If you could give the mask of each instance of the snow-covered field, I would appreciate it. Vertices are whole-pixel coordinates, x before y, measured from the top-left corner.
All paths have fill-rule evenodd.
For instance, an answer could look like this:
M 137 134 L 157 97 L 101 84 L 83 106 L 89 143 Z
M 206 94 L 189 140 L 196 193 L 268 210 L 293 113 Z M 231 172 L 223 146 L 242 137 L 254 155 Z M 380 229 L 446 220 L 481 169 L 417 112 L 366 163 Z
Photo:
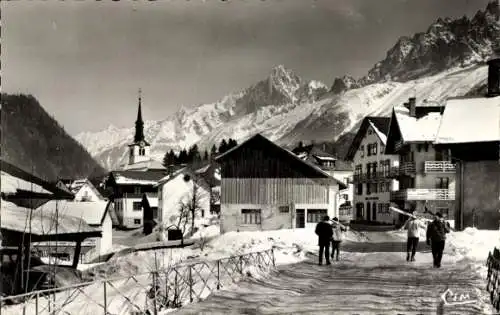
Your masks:
M 125 302 L 123 295 L 131 297 L 139 291 L 143 290 L 151 281 L 146 273 L 158 268 L 167 268 L 175 264 L 197 262 L 216 259 L 274 248 L 276 265 L 285 265 L 300 262 L 308 259 L 309 254 L 317 252 L 317 238 L 312 229 L 283 230 L 260 232 L 232 232 L 217 236 L 218 232 L 218 226 L 211 226 L 199 231 L 195 237 L 200 238 L 208 235 L 215 237 L 206 243 L 203 250 L 198 246 L 192 248 L 168 249 L 144 252 L 138 252 L 116 258 L 112 258 L 109 262 L 89 269 L 95 273 L 96 277 L 108 276 L 112 278 L 129 275 L 138 275 L 134 281 L 117 281 L 115 285 L 116 289 L 108 289 L 108 302 L 117 307 Z M 489 252 L 496 246 L 500 246 L 500 231 L 481 231 L 469 228 L 462 232 L 453 232 L 449 234 L 446 248 L 444 262 L 466 262 L 472 266 L 470 272 L 478 272 L 484 277 L 486 259 Z M 365 243 L 369 247 L 371 243 L 382 243 L 390 240 L 404 244 L 406 237 L 405 231 L 380 232 L 361 234 L 350 230 L 346 236 L 346 243 L 358 244 Z M 82 305 L 85 304 L 89 314 L 99 309 L 98 303 L 103 303 L 103 293 L 102 284 L 95 284 L 82 289 L 86 296 L 80 295 L 81 303 L 74 301 L 63 309 L 73 314 L 80 314 Z M 374 253 L 347 252 L 342 254 L 342 259 L 352 262 L 352 268 L 360 268 L 395 263 L 394 259 L 403 261 L 401 253 L 383 255 L 385 261 L 372 260 Z M 17 314 L 21 311 L 20 306 L 13 306 L 1 311 L 5 314 Z M 246 272 L 254 277 L 261 275 L 258 270 L 247 268 Z M 422 255 L 423 261 L 429 260 L 430 254 Z M 142 285 L 132 284 L 137 280 Z M 95 304 L 95 310 L 90 306 Z M 31 307 L 27 314 L 31 314 Z M 209 295 L 206 291 L 203 296 Z

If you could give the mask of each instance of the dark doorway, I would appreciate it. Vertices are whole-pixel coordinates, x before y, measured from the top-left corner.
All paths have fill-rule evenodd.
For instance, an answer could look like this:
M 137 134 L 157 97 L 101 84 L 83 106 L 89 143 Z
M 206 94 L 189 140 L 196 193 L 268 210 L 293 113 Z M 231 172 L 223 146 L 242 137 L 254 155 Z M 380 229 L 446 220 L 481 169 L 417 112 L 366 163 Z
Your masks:
M 305 210 L 303 209 L 296 209 L 296 227 L 299 228 L 305 228 Z

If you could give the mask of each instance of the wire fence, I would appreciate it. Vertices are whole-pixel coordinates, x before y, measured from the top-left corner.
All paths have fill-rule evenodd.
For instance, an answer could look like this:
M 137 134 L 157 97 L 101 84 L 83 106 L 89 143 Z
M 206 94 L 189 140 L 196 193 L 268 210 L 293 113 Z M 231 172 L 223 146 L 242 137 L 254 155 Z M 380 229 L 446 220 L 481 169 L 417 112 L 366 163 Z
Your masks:
M 165 269 L 152 272 L 113 279 L 105 279 L 63 288 L 37 291 L 19 295 L 0 298 L 0 315 L 21 314 L 25 315 L 86 314 L 96 315 L 101 314 L 109 315 L 120 314 L 141 314 L 160 315 L 169 310 L 181 307 L 186 304 L 204 299 L 214 291 L 228 286 L 248 275 L 259 273 L 267 273 L 275 268 L 275 258 L 273 249 L 228 257 L 212 261 L 202 261 L 194 263 L 179 264 Z
M 495 247 L 493 251 L 489 253 L 487 261 L 488 272 L 487 273 L 487 285 L 486 289 L 490 294 L 491 303 L 496 310 L 500 312 L 500 280 L 499 276 L 500 264 L 500 250 Z

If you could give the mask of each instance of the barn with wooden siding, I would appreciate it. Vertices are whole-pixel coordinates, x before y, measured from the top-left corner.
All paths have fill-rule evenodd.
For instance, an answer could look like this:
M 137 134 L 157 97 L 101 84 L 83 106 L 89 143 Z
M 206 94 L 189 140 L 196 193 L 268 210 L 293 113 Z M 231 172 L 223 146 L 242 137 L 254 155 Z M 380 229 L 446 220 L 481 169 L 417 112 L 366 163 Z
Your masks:
M 312 227 L 325 215 L 338 216 L 336 198 L 340 189 L 346 189 L 345 184 L 335 179 L 318 167 L 302 160 L 291 152 L 280 147 L 258 133 L 238 146 L 217 157 L 221 167 L 221 233 L 237 231 L 267 230 Z

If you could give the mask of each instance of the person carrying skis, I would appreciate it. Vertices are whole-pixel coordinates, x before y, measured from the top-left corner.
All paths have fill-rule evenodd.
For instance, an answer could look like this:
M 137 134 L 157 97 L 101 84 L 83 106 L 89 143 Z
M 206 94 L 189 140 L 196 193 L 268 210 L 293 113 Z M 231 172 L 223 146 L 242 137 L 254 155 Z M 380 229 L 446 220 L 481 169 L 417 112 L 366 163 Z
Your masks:
M 434 267 L 439 268 L 441 267 L 441 262 L 444 249 L 445 246 L 446 234 L 449 233 L 451 228 L 449 223 L 444 221 L 443 217 L 441 213 L 435 213 L 434 221 L 430 222 L 427 228 L 427 245 L 431 245 L 432 252 L 433 258 L 433 262 Z
M 415 257 L 416 251 L 418 246 L 421 229 L 425 228 L 425 225 L 414 215 L 414 211 L 410 209 L 410 217 L 403 227 L 403 229 L 407 230 L 407 256 L 406 261 L 415 261 Z
M 330 220 L 329 216 L 324 216 L 322 221 L 316 225 L 315 232 L 318 236 L 319 254 L 319 260 L 318 264 L 322 266 L 323 254 L 325 258 L 327 265 L 330 265 L 329 247 L 333 232 L 332 227 L 329 222 Z
M 336 260 L 339 261 L 340 245 L 343 240 L 343 232 L 347 231 L 347 229 L 340 224 L 338 218 L 334 217 L 332 221 L 332 229 L 333 233 L 332 238 L 332 249 L 331 258 L 333 259 L 335 255 L 335 251 L 336 253 Z

